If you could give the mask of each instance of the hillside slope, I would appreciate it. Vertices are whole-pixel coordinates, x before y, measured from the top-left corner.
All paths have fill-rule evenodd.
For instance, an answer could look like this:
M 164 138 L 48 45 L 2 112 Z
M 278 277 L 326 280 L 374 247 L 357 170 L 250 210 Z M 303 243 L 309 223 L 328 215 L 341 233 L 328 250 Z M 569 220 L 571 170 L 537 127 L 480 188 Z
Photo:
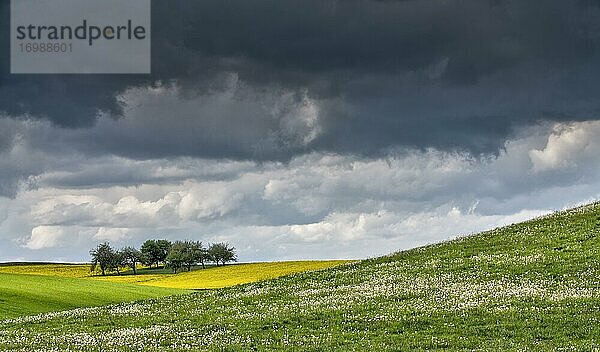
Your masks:
M 298 274 L 269 281 L 139 302 L 0 321 L 0 349 L 28 351 L 55 348 L 74 350 L 146 350 L 150 351 L 223 350 L 335 350 L 343 351 L 436 349 L 455 350 L 591 350 L 600 348 L 600 206 L 596 204 L 457 240 L 320 271 Z

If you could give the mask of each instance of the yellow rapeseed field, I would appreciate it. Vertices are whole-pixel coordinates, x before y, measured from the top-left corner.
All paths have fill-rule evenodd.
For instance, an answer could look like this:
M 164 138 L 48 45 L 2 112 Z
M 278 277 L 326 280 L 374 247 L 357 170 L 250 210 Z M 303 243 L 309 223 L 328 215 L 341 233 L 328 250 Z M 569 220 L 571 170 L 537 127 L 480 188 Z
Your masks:
M 53 276 L 77 278 L 88 277 L 92 275 L 90 271 L 90 264 L 55 264 L 51 263 L 35 264 L 25 263 L 23 264 L 0 265 L 0 273 L 19 274 L 41 275 L 46 276 Z
M 189 289 L 201 289 L 218 288 L 270 279 L 295 273 L 322 269 L 351 262 L 347 260 L 330 260 L 326 261 L 297 261 L 277 262 L 234 264 L 218 267 L 208 267 L 204 269 L 197 269 L 190 272 L 184 271 L 176 274 L 144 272 L 137 275 L 131 275 L 131 271 L 127 271 L 124 275 L 110 275 L 105 277 L 92 275 L 89 264 L 62 264 L 44 263 L 38 264 L 30 263 L 7 265 L 0 265 L 0 273 L 23 274 L 77 278 L 92 278 L 96 280 L 134 284 L 159 287 Z
M 95 279 L 109 281 L 170 288 L 195 289 L 221 288 L 246 283 L 254 282 L 278 277 L 300 272 L 322 269 L 351 262 L 347 260 L 330 260 L 328 261 L 296 261 L 238 264 L 229 264 L 225 266 L 194 270 L 190 272 L 185 271 L 177 274 L 152 274 L 94 277 Z

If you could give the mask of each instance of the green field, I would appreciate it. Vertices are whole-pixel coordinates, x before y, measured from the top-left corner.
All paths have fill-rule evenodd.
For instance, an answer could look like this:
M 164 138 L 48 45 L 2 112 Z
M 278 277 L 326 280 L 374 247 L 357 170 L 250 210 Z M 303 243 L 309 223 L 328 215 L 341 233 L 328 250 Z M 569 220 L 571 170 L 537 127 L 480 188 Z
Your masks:
M 295 262 L 280 262 L 237 264 L 218 267 L 212 267 L 174 274 L 168 269 L 140 268 L 138 276 L 126 271 L 123 275 L 91 276 L 89 264 L 35 263 L 18 263 L 0 264 L 0 319 L 4 319 L 33 314 L 96 306 L 186 293 L 190 293 L 189 289 L 219 288 L 274 278 L 294 273 L 321 269 L 343 264 L 350 261 L 297 261 Z
M 183 290 L 105 282 L 99 282 L 95 280 L 64 277 L 17 274 L 0 273 L 0 319 L 15 317 L 25 315 L 109 304 L 177 294 L 188 293 L 189 291 Z
M 323 270 L 296 274 L 271 280 L 225 288 L 122 304 L 16 318 L 0 322 L 0 350 L 28 351 L 39 350 L 108 351 L 205 351 L 287 350 L 292 351 L 463 350 L 555 350 L 590 351 L 600 349 L 600 205 L 595 204 L 554 215 L 456 240 Z

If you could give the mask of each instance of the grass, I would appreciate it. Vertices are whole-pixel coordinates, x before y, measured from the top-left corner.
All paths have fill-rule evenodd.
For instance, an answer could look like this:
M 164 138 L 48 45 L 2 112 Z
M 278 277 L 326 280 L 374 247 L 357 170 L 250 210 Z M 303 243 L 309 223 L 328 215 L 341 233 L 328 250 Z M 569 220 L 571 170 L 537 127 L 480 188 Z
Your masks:
M 158 274 L 153 274 L 156 270 L 142 270 L 139 275 L 127 275 L 100 277 L 96 276 L 94 279 L 113 282 L 128 283 L 149 286 L 188 289 L 199 289 L 220 288 L 242 284 L 270 279 L 295 273 L 322 269 L 348 263 L 351 261 L 337 260 L 328 261 L 300 261 L 234 264 L 218 267 L 211 267 L 204 269 L 197 268 L 189 272 L 184 271 L 177 274 L 164 273 Z
M 12 318 L 25 315 L 96 306 L 183 293 L 189 293 L 188 289 L 197 289 L 218 288 L 269 279 L 303 271 L 316 270 L 346 263 L 349 261 L 299 261 L 295 262 L 281 262 L 238 264 L 202 269 L 196 268 L 192 271 L 173 274 L 170 270 L 162 268 L 141 268 L 136 276 L 126 270 L 123 275 L 91 276 L 89 264 L 33 263 L 12 263 L 0 264 L 0 319 Z
M 15 317 L 25 315 L 64 310 L 82 307 L 89 307 L 177 294 L 189 292 L 184 290 L 162 288 L 104 282 L 99 282 L 94 280 L 44 275 L 36 275 L 0 273 L 0 319 Z
M 525 350 L 540 351 L 557 350 L 590 351 L 600 349 L 600 204 L 593 205 L 447 242 L 398 253 L 383 257 L 306 273 L 300 273 L 271 280 L 214 290 L 205 290 L 182 296 L 158 298 L 138 302 L 16 318 L 0 321 L 0 350 L 28 351 L 35 350 L 108 351 L 249 351 L 380 351 L 385 350 L 508 351 Z

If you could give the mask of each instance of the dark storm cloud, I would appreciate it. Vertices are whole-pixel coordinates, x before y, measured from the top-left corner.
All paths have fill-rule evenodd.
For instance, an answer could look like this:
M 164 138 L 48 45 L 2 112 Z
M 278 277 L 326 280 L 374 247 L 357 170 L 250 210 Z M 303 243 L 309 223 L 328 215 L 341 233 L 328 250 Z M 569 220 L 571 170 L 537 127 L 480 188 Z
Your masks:
M 285 142 L 291 137 L 269 118 L 262 118 L 260 109 L 247 112 L 252 123 L 243 124 L 246 109 L 212 108 L 211 116 L 199 114 L 196 118 L 210 122 L 195 124 L 201 134 L 199 138 L 186 137 L 185 124 L 168 122 L 179 117 L 175 110 L 157 130 L 141 130 L 135 139 L 111 139 L 108 133 L 90 145 L 117 154 L 142 158 L 175 155 L 263 159 L 280 159 L 312 149 L 373 155 L 384 149 L 400 145 L 468 150 L 475 153 L 496 152 L 516 127 L 540 120 L 579 120 L 596 118 L 600 105 L 600 62 L 598 58 L 600 39 L 600 12 L 597 1 L 465 1 L 269 0 L 213 0 L 209 1 L 164 0 L 153 1 L 152 76 L 116 75 L 79 76 L 75 75 L 8 75 L 8 26 L 2 25 L 0 70 L 0 110 L 14 116 L 24 114 L 48 118 L 58 126 L 88 128 L 96 123 L 99 110 L 115 118 L 124 117 L 123 103 L 116 98 L 130 87 L 173 81 L 181 87 L 179 94 L 187 100 L 223 91 L 221 76 L 234 72 L 248 89 L 254 92 L 285 90 L 306 92 L 307 96 L 321 102 L 319 114 L 320 134 L 303 147 L 295 147 Z M 0 5 L 0 23 L 8 23 L 8 0 Z M 281 148 L 281 152 L 258 152 L 267 139 L 267 149 Z M 151 145 L 158 132 L 166 136 L 157 146 Z

